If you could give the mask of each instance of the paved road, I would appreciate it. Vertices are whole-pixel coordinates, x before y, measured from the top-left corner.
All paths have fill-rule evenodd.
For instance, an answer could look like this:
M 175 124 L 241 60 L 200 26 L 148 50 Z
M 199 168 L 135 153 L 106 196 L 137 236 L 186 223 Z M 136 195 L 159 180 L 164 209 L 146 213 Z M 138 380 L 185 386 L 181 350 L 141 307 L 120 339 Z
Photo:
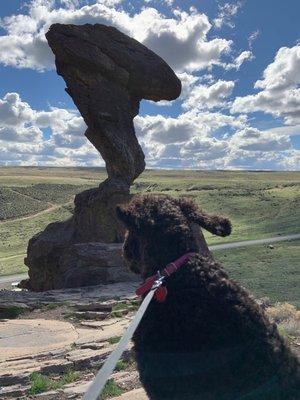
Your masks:
M 26 274 L 18 274 L 14 275 L 0 276 L 0 285 L 8 283 L 20 282 L 22 280 L 28 278 L 28 274 L 24 273 Z
M 291 240 L 295 240 L 300 239 L 300 234 L 292 234 L 290 235 L 280 236 L 269 238 L 260 239 L 244 241 L 235 242 L 227 243 L 216 245 L 209 246 L 209 249 L 213 251 L 228 249 L 235 248 L 250 246 L 263 244 L 267 244 L 284 241 Z M 3 286 L 3 285 L 21 281 L 23 279 L 25 279 L 29 276 L 26 274 L 16 274 L 18 275 L 0 276 L 0 285 Z
M 216 245 L 209 246 L 209 249 L 214 251 L 219 250 L 234 248 L 244 247 L 249 246 L 264 244 L 267 244 L 289 240 L 295 240 L 300 239 L 300 234 L 290 234 L 292 235 L 281 236 L 269 238 L 260 239 L 244 241 L 227 243 Z

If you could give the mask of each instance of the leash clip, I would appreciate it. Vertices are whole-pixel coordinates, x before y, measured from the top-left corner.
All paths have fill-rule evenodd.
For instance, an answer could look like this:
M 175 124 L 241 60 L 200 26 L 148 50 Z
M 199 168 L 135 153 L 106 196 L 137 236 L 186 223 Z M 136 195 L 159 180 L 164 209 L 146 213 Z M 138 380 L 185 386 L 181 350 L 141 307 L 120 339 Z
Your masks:
M 162 272 L 158 271 L 157 272 L 157 278 L 152 288 L 153 291 L 154 289 L 154 298 L 160 303 L 165 301 L 167 295 L 167 291 L 166 287 L 162 286 L 165 276 L 160 273 Z
M 153 291 L 154 290 L 158 288 L 162 285 L 163 281 L 165 278 L 166 277 L 162 275 L 158 269 L 157 274 L 157 278 L 154 283 L 152 287 Z

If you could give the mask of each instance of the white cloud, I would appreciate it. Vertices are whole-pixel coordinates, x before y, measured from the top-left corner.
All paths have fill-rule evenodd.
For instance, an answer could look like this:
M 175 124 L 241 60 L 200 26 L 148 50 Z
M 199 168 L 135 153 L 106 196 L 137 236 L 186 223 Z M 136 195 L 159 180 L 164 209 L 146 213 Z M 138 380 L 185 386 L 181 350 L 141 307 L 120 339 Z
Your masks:
M 224 140 L 219 140 L 215 138 L 205 137 L 195 137 L 185 144 L 181 149 L 180 154 L 184 157 L 188 156 L 194 158 L 197 162 L 207 160 L 214 160 L 222 158 L 226 155 L 229 149 L 228 141 Z
M 264 132 L 267 134 L 273 135 L 273 134 L 282 136 L 286 135 L 291 136 L 296 136 L 300 135 L 300 124 L 296 125 L 286 126 L 282 126 L 273 128 L 263 131 Z
M 0 101 L 0 120 L 2 125 L 8 126 L 12 126 L 21 125 L 25 122 L 29 121 L 33 119 L 35 115 L 34 111 L 31 108 L 28 103 L 21 101 L 19 94 L 15 93 L 7 93 Z
M 239 1 L 235 3 L 225 3 L 224 5 L 220 5 L 218 6 L 219 12 L 217 17 L 213 21 L 216 28 L 220 28 L 225 25 L 231 27 L 229 28 L 234 28 L 235 25 L 233 21 L 234 16 L 238 13 L 239 10 L 242 6 L 242 2 Z
M 94 23 L 102 23 L 114 26 L 142 42 L 163 57 L 174 68 L 178 71 L 193 71 L 217 65 L 222 65 L 220 58 L 231 50 L 232 42 L 222 38 L 216 38 L 208 40 L 207 35 L 212 27 L 206 15 L 200 13 L 192 7 L 188 13 L 177 9 L 173 11 L 173 16 L 169 18 L 150 7 L 144 7 L 141 11 L 129 14 L 119 5 L 119 1 L 95 1 L 94 4 L 85 5 L 81 2 L 68 1 L 60 2 L 60 6 L 55 8 L 59 4 L 53 1 L 34 0 L 29 4 L 28 15 L 22 14 L 6 17 L 1 20 L 1 26 L 8 33 L 0 37 L 0 61 L 4 64 L 19 68 L 31 68 L 41 71 L 53 68 L 54 64 L 54 58 L 46 42 L 45 33 L 52 23 L 71 23 L 75 24 Z
M 55 108 L 53 108 L 49 111 L 37 112 L 35 122 L 39 127 L 45 128 L 46 127 L 50 127 L 53 133 L 52 136 L 54 142 L 58 147 L 75 148 L 80 148 L 87 141 L 83 135 L 86 129 L 86 125 L 82 117 L 78 115 L 77 111 Z
M 76 111 L 56 108 L 53 108 L 48 111 L 40 111 L 32 109 L 29 104 L 23 101 L 17 93 L 7 93 L 0 101 L 0 165 L 16 164 L 29 165 L 104 165 L 98 153 L 85 137 L 84 133 L 86 126 L 82 118 Z M 50 137 L 46 138 L 41 129 L 50 128 L 51 133 Z
M 284 156 L 286 156 L 286 152 L 273 152 L 253 151 L 249 151 L 238 149 L 234 151 L 231 151 L 225 160 L 225 169 L 236 169 L 245 170 L 243 169 L 252 170 L 279 170 L 283 168 L 279 165 Z
M 238 55 L 234 60 L 232 63 L 230 63 L 224 64 L 224 68 L 227 70 L 234 69 L 238 71 L 245 61 L 250 61 L 254 59 L 254 56 L 252 52 L 250 51 L 244 51 Z
M 253 45 L 255 41 L 256 41 L 260 34 L 260 30 L 256 29 L 258 30 L 253 31 L 249 36 L 248 39 L 248 44 L 251 51 L 253 49 Z
M 297 45 L 291 48 L 285 47 L 280 48 L 277 53 L 275 57 L 274 62 L 269 65 L 265 70 L 263 74 L 263 80 L 260 80 L 255 83 L 255 88 L 265 89 L 270 90 L 281 90 L 292 89 L 300 83 L 300 45 Z
M 235 84 L 233 81 L 228 81 L 218 80 L 217 82 L 209 86 L 207 85 L 198 85 L 194 86 L 190 93 L 183 103 L 183 108 L 188 109 L 194 108 L 195 109 L 211 109 L 216 107 L 220 107 L 225 105 L 225 99 L 229 97 L 231 94 Z
M 136 27 L 134 36 L 165 59 L 175 70 L 181 72 L 185 70 L 189 71 L 193 71 L 209 67 L 220 64 L 220 56 L 229 52 L 232 44 L 232 42 L 225 39 L 217 38 L 207 41 L 207 35 L 211 28 L 211 26 L 205 14 L 201 14 L 192 9 L 189 14 L 178 10 L 174 11 L 174 18 L 164 18 L 157 10 L 151 9 L 147 9 L 134 17 Z
M 222 139 L 217 139 L 212 136 L 213 132 L 220 128 L 228 127 L 228 129 L 242 129 L 246 121 L 246 116 L 241 116 L 234 118 L 217 112 L 213 113 L 208 111 L 199 113 L 194 110 L 181 114 L 176 118 L 166 117 L 162 115 L 152 116 L 137 116 L 134 121 L 138 137 L 141 142 L 146 155 L 147 165 L 152 167 L 181 168 L 213 168 L 213 163 L 221 163 L 220 159 L 224 156 L 229 149 L 227 141 Z
M 247 117 L 242 114 L 236 117 L 218 112 L 207 111 L 194 109 L 191 111 L 185 112 L 177 117 L 167 117 L 162 115 L 150 116 L 138 116 L 134 119 L 138 136 L 146 155 L 147 165 L 151 167 L 182 168 L 203 168 L 207 169 L 218 168 L 247 168 L 296 169 L 299 164 L 299 152 L 292 148 L 289 136 L 290 132 L 282 132 L 279 127 L 268 131 L 262 131 L 249 127 Z M 29 104 L 23 101 L 17 93 L 7 93 L 0 101 L 1 124 L 0 129 L 0 164 L 5 165 L 15 164 L 30 165 L 105 165 L 96 150 L 86 139 L 83 134 L 86 127 L 83 120 L 76 111 L 57 108 L 51 108 L 47 111 L 41 111 L 32 109 Z M 44 136 L 42 130 L 46 128 L 51 136 Z M 195 82 L 190 76 L 186 76 L 187 81 Z M 293 127 L 297 131 L 299 127 Z
M 300 150 L 299 150 L 294 149 L 289 152 L 286 155 L 280 162 L 281 167 L 286 170 L 299 171 L 300 169 Z
M 153 167 L 170 168 L 237 169 L 294 169 L 298 159 L 294 153 L 292 162 L 288 163 L 287 158 L 294 151 L 288 134 L 283 134 L 279 131 L 261 131 L 248 125 L 247 116 L 232 117 L 218 112 L 203 111 L 199 113 L 194 110 L 182 114 L 175 118 L 166 117 L 161 115 L 153 116 L 135 117 L 135 123 L 136 129 L 146 155 L 147 165 Z M 215 136 L 215 132 L 222 128 L 223 134 Z
M 242 97 L 237 97 L 233 103 L 231 110 L 233 113 L 262 111 L 270 114 L 274 116 L 283 118 L 286 124 L 290 125 L 299 124 L 300 120 L 300 46 L 299 44 L 291 48 L 284 47 L 279 49 L 274 60 L 264 71 L 262 80 L 258 80 L 255 84 L 255 89 L 262 89 L 259 93 Z
M 289 137 L 285 135 L 280 136 L 280 135 L 268 132 L 264 132 L 254 128 L 247 127 L 242 130 L 235 133 L 230 140 L 230 143 L 232 147 L 244 150 L 252 151 L 273 152 L 278 151 L 282 151 L 291 149 L 291 143 Z
M 29 143 L 37 142 L 41 141 L 43 136 L 41 131 L 38 127 L 32 126 L 28 126 L 30 127 L 0 127 L 0 140 L 2 141 L 15 142 L 17 141 L 22 143 L 23 142 L 31 142 Z

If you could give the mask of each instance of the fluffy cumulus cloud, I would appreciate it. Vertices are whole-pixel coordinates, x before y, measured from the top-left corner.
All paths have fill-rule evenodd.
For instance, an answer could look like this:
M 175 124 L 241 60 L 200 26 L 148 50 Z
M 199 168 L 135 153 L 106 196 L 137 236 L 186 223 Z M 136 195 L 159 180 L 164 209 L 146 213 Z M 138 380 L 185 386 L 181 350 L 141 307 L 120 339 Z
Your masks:
M 84 121 L 75 111 L 63 109 L 54 108 L 47 111 L 38 111 L 31 108 L 29 104 L 23 101 L 17 93 L 7 93 L 0 101 L 0 116 L 1 120 L 0 133 L 0 164 L 4 165 L 20 163 L 24 165 L 36 165 L 40 164 L 51 165 L 100 165 L 99 155 L 93 147 L 85 138 L 83 134 L 86 128 Z M 42 130 L 46 128 L 50 131 L 50 135 L 46 136 Z
M 242 150 L 255 151 L 271 152 L 278 151 L 282 151 L 291 149 L 291 145 L 290 138 L 285 135 L 270 134 L 270 132 L 261 131 L 255 128 L 248 127 L 236 132 L 232 137 L 230 141 L 232 147 L 237 148 Z
M 35 118 L 36 114 L 27 103 L 22 101 L 17 93 L 7 93 L 0 101 L 0 117 L 1 121 L 0 132 L 0 138 L 1 142 L 6 141 L 6 142 L 37 143 L 42 140 L 42 132 L 38 127 L 32 124 Z
M 32 0 L 28 9 L 28 14 L 19 14 L 6 17 L 1 20 L 1 27 L 6 31 L 5 35 L 0 36 L 0 60 L 3 64 L 21 68 L 33 68 L 41 71 L 53 68 L 54 63 L 53 56 L 46 42 L 45 33 L 52 23 L 72 23 L 76 24 L 93 23 L 102 23 L 115 26 L 124 32 L 134 37 L 155 51 L 169 62 L 177 71 L 191 70 L 197 70 L 215 65 L 222 65 L 220 58 L 231 50 L 232 42 L 223 38 L 216 38 L 209 40 L 207 36 L 212 26 L 206 15 L 199 12 L 193 7 L 187 12 L 173 8 L 171 17 L 167 17 L 151 6 L 145 7 L 131 14 L 125 11 L 119 1 L 105 0 L 96 0 L 91 4 L 81 1 Z
M 177 168 L 181 167 L 190 168 L 211 168 L 221 161 L 225 154 L 230 150 L 226 139 L 216 139 L 211 134 L 216 130 L 222 128 L 242 129 L 246 121 L 245 117 L 234 118 L 217 112 L 213 113 L 208 111 L 199 113 L 194 110 L 185 112 L 177 118 L 173 118 L 160 115 L 143 117 L 139 116 L 135 118 L 135 124 L 137 133 L 140 140 L 143 144 L 143 148 L 147 156 L 148 165 L 155 167 L 160 166 L 171 168 Z
M 279 128 L 267 131 L 262 131 L 250 127 L 247 116 L 243 114 L 236 116 L 226 114 L 218 110 L 212 110 L 213 106 L 188 109 L 176 117 L 169 117 L 164 115 L 144 116 L 136 116 L 135 123 L 137 135 L 145 153 L 148 167 L 185 168 L 203 168 L 207 169 L 218 168 L 252 168 L 299 169 L 299 152 L 293 149 L 290 140 L 290 136 Z M 5 165 L 13 164 L 32 165 L 104 165 L 97 152 L 84 136 L 86 126 L 83 120 L 76 111 L 57 108 L 51 108 L 46 111 L 33 110 L 29 104 L 23 101 L 17 93 L 7 93 L 0 101 L 1 126 L 0 131 L 0 164 Z M 220 96 L 216 96 L 217 102 Z
M 1 123 L 6 126 L 10 126 L 12 127 L 17 126 L 24 125 L 24 123 L 33 119 L 34 119 L 35 113 L 31 108 L 28 103 L 21 101 L 19 94 L 15 93 L 7 93 L 0 101 L 0 115 Z
M 147 46 L 163 57 L 176 71 L 193 71 L 220 64 L 220 56 L 229 52 L 232 42 L 228 40 L 220 38 L 215 38 L 211 40 L 207 40 L 207 34 L 212 27 L 206 15 L 198 12 L 192 8 L 189 13 L 177 10 L 174 11 L 174 18 L 165 18 L 154 9 L 149 9 L 144 11 L 134 17 L 137 27 L 134 36 L 140 40 Z
M 135 122 L 136 130 L 146 155 L 148 165 L 152 167 L 183 168 L 195 168 L 212 169 L 216 168 L 229 169 L 299 169 L 299 156 L 292 147 L 289 136 L 279 131 L 264 131 L 251 127 L 245 115 L 241 115 L 237 118 L 219 112 L 205 111 L 198 112 L 194 110 L 185 112 L 177 118 L 166 117 L 162 115 L 136 117 Z M 215 134 L 219 130 L 226 132 L 216 137 Z
M 183 103 L 183 107 L 186 109 L 196 108 L 197 109 L 210 109 L 223 106 L 226 104 L 225 101 L 231 94 L 235 84 L 233 81 L 218 80 L 218 81 L 211 85 L 195 85 L 186 98 Z
M 279 49 L 274 60 L 265 70 L 263 74 L 263 79 L 259 80 L 255 83 L 255 88 L 260 91 L 255 94 L 242 97 L 237 97 L 234 102 L 231 109 L 232 113 L 247 112 L 253 112 L 262 111 L 277 117 L 283 118 L 287 125 L 300 124 L 300 43 L 291 48 L 285 47 Z

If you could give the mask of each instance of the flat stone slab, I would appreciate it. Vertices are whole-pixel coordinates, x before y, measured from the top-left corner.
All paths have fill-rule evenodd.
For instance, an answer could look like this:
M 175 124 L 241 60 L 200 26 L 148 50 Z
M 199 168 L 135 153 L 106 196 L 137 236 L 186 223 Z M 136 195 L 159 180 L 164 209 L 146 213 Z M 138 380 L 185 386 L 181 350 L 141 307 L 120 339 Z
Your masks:
M 136 389 L 131 391 L 130 391 L 118 397 L 111 399 L 112 400 L 147 400 L 149 399 L 146 393 L 143 389 Z
M 55 350 L 64 348 L 74 342 L 78 339 L 78 334 L 72 324 L 66 322 L 49 320 L 35 319 L 24 319 L 20 320 L 8 320 L 0 323 L 0 361 L 9 360 L 29 356 L 33 357 L 39 354 Z
M 69 369 L 85 371 L 89 368 L 95 368 L 99 369 L 107 357 L 116 346 L 109 343 L 109 338 L 122 336 L 130 321 L 130 317 L 121 318 L 115 318 L 102 321 L 90 321 L 98 326 L 86 327 L 74 326 L 67 322 L 39 319 L 4 320 L 0 326 L 0 386 L 9 386 L 19 384 L 28 385 L 30 373 L 35 372 L 45 374 L 53 373 L 60 374 Z M 124 354 L 125 359 L 130 354 L 132 346 L 130 343 Z
M 81 304 L 85 304 L 115 299 L 132 299 L 136 298 L 135 293 L 135 289 L 139 286 L 139 282 L 121 282 L 112 284 L 94 286 L 79 288 L 55 290 L 40 292 L 31 292 L 24 290 L 20 291 L 4 290 L 0 290 L 0 306 L 9 302 L 20 303 L 28 305 L 35 308 L 37 304 L 43 304 L 67 302 L 71 305 Z

